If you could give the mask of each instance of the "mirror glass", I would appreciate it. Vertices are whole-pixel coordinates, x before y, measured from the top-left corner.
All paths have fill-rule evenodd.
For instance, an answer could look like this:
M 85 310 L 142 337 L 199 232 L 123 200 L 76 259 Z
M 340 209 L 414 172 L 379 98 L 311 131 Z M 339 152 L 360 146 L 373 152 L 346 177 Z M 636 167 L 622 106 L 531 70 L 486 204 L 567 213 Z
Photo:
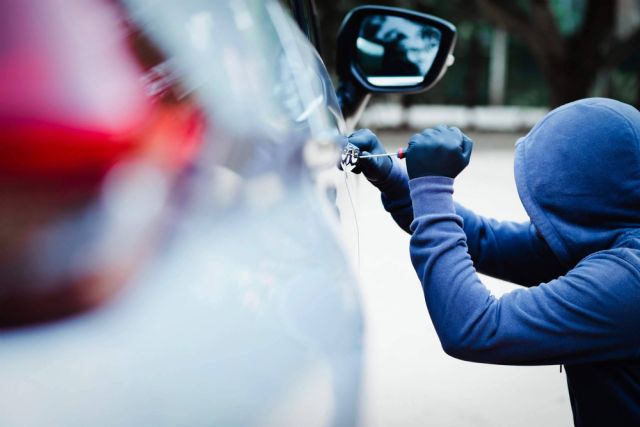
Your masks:
M 357 58 L 356 60 L 361 72 L 370 84 L 381 87 L 415 86 L 423 82 L 431 67 L 438 51 L 441 41 L 441 32 L 436 28 L 401 17 L 384 15 L 373 15 L 365 18 L 362 22 L 356 44 Z

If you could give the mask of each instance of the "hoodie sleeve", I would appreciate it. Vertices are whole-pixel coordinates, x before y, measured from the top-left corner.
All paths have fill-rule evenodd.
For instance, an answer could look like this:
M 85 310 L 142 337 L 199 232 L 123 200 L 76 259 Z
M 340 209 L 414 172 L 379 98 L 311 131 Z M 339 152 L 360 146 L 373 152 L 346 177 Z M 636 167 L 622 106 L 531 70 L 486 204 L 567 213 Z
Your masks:
M 485 218 L 476 214 L 459 204 L 454 203 L 456 214 L 462 218 L 463 230 L 466 236 L 468 251 L 475 266 L 479 272 L 524 286 L 532 286 L 548 281 L 565 273 L 565 269 L 542 238 L 538 236 L 534 227 L 529 221 L 521 223 L 508 221 L 499 221 Z
M 466 235 L 468 246 L 468 251 L 477 270 L 484 274 L 524 286 L 532 286 L 559 276 L 564 273 L 564 269 L 545 242 L 539 237 L 530 223 L 501 222 L 485 218 L 476 214 L 458 203 L 454 203 L 456 213 L 462 218 L 463 230 Z M 411 234 L 411 225 L 414 215 L 407 173 L 399 162 L 395 159 L 389 178 L 377 184 L 382 193 L 381 197 L 385 210 L 389 212 L 400 228 Z M 424 203 L 430 203 L 426 199 Z
M 428 309 L 443 347 L 448 354 L 464 360 L 489 363 L 529 365 L 538 364 L 580 363 L 637 357 L 640 346 L 640 309 L 640 272 L 627 261 L 612 251 L 599 253 L 584 260 L 566 275 L 536 287 L 518 289 L 497 299 L 493 297 L 477 276 L 467 249 L 466 238 L 462 228 L 462 219 L 456 212 L 452 197 L 454 180 L 444 177 L 423 177 L 410 181 L 415 218 L 412 224 L 411 256 L 414 267 L 422 284 Z
M 381 200 L 386 211 L 390 213 L 397 225 L 409 234 L 412 233 L 410 227 L 413 217 L 413 209 L 410 194 L 408 174 L 399 161 L 394 158 L 390 174 L 384 181 L 375 184 L 381 192 Z

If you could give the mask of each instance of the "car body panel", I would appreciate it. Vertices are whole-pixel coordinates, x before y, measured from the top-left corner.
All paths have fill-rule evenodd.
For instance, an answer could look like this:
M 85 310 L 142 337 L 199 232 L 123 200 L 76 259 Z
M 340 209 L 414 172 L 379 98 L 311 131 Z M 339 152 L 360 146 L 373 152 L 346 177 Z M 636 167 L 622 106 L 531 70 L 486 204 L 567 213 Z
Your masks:
M 167 236 L 150 261 L 119 296 L 98 310 L 53 323 L 0 333 L 0 386 L 5 392 L 0 400 L 0 426 L 226 425 L 286 425 L 351 426 L 357 424 L 363 359 L 363 319 L 358 284 L 340 240 L 334 208 L 317 184 L 325 174 L 340 174 L 334 168 L 344 124 L 331 82 L 318 54 L 275 1 L 163 1 L 127 0 L 127 11 L 169 58 L 163 65 L 180 81 L 184 96 L 199 98 L 210 124 L 205 149 L 173 198 L 173 218 Z

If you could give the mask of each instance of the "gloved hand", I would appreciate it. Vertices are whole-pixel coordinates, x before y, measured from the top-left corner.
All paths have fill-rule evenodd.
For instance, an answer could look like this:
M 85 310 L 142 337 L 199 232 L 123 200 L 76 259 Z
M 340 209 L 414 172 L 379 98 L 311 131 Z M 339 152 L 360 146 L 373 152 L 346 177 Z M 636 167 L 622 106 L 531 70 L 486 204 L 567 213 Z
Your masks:
M 410 139 L 406 154 L 407 171 L 410 179 L 426 176 L 443 176 L 454 178 L 469 164 L 473 142 L 457 128 L 441 125 L 434 128 L 424 130 Z
M 382 182 L 389 176 L 392 166 L 392 161 L 390 157 L 385 156 L 374 158 L 364 159 L 360 158 L 356 166 L 352 172 L 357 173 L 362 172 L 369 181 L 373 183 Z M 346 140 L 360 149 L 360 155 L 373 154 L 384 154 L 386 152 L 376 135 L 368 129 L 361 129 L 351 134 Z

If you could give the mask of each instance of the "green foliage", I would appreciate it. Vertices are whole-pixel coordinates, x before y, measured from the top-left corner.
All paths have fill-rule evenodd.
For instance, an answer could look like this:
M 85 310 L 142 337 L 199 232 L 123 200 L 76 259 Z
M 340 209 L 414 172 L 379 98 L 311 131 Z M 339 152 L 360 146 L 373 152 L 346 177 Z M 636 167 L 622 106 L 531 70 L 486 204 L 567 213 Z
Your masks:
M 545 81 L 538 69 L 536 64 L 526 46 L 520 40 L 513 38 L 509 38 L 509 72 L 506 99 L 506 104 L 511 105 L 536 106 L 543 106 L 548 105 L 549 99 L 549 91 Z
M 565 35 L 572 35 L 580 28 L 584 19 L 586 4 L 586 0 L 550 0 L 551 9 L 554 14 L 559 30 Z

